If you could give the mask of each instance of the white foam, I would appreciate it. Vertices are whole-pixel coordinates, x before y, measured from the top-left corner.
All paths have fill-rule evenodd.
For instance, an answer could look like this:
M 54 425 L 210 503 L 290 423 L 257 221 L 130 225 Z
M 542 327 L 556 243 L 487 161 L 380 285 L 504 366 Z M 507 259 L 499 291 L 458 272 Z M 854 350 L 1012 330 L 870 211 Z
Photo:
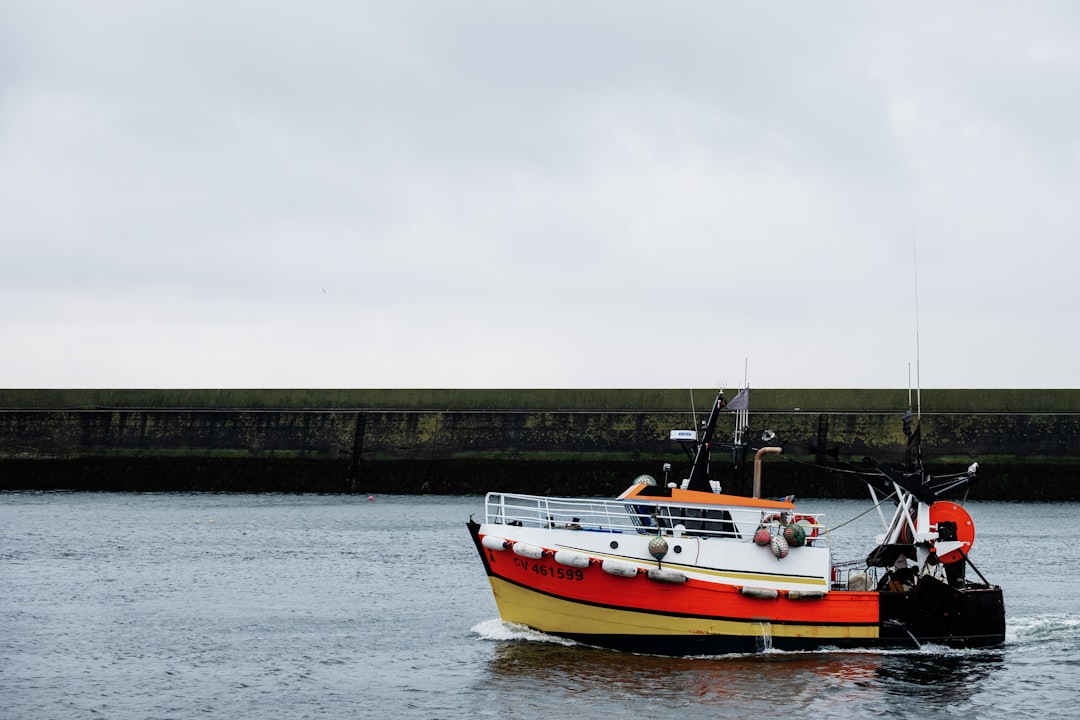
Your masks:
M 486 640 L 501 641 L 518 641 L 541 642 L 565 645 L 574 645 L 574 641 L 545 634 L 522 625 L 504 622 L 498 618 L 494 618 L 479 623 L 471 628 L 471 631 Z
M 1008 619 L 1006 625 L 1006 642 L 1043 642 L 1048 640 L 1070 638 L 1080 631 L 1080 617 L 1073 615 L 1055 614 L 1014 618 Z

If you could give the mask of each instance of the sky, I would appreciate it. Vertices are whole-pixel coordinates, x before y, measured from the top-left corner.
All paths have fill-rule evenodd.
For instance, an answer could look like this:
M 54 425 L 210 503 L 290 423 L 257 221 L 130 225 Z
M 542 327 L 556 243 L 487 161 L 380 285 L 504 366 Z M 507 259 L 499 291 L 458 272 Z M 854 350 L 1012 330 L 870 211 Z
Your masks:
M 0 1 L 0 388 L 686 388 L 1080 388 L 1080 334 L 1075 331 L 1080 257 L 1080 4 L 1073 2 L 615 2 L 174 0 Z

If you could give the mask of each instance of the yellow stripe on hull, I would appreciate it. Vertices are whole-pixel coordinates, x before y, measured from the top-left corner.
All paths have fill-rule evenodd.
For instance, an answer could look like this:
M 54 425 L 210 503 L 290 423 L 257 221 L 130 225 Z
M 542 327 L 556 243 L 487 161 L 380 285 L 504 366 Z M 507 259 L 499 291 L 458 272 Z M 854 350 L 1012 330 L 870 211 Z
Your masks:
M 880 633 L 877 625 L 774 624 L 766 617 L 740 620 L 682 617 L 600 606 L 560 598 L 537 592 L 494 576 L 488 576 L 502 620 L 558 635 L 627 635 L 682 636 L 721 635 L 740 637 L 759 637 L 767 630 L 771 637 L 820 639 L 824 640 L 877 639 Z

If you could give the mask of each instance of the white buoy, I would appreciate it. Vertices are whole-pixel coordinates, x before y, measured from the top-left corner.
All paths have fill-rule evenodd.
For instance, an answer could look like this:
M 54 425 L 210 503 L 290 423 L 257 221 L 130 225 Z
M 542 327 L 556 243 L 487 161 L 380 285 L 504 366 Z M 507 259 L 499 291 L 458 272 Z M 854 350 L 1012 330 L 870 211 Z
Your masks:
M 485 535 L 482 539 L 482 546 L 490 550 L 503 551 L 507 546 L 507 541 L 503 538 L 491 535 Z
M 788 592 L 787 597 L 791 600 L 815 600 L 822 599 L 826 596 L 824 591 L 799 591 L 793 590 Z
M 778 596 L 778 591 L 774 589 L 754 587 L 745 587 L 740 588 L 740 593 L 745 596 L 762 599 L 776 599 Z
M 513 552 L 522 557 L 533 559 L 540 559 L 543 555 L 543 548 L 527 543 L 517 542 L 512 545 Z
M 655 581 L 677 584 L 681 584 L 686 582 L 688 578 L 684 573 L 666 568 L 652 568 L 647 571 L 648 577 Z
M 871 581 L 868 575 L 864 573 L 854 573 L 848 578 L 847 589 L 853 591 L 867 591 L 871 589 Z
M 612 575 L 627 577 L 635 577 L 638 571 L 636 566 L 618 560 L 608 559 L 604 559 L 601 565 L 602 569 Z
M 571 551 L 563 550 L 555 551 L 554 557 L 555 561 L 560 564 L 566 566 L 580 568 L 587 568 L 590 564 L 588 556 Z

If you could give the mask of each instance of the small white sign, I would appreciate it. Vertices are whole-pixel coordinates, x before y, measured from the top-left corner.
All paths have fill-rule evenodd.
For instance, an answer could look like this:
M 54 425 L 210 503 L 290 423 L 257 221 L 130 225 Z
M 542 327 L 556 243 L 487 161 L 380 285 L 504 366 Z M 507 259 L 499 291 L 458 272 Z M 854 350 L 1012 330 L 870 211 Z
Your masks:
M 677 441 L 697 441 L 697 433 L 693 430 L 672 430 L 670 434 L 670 439 Z

